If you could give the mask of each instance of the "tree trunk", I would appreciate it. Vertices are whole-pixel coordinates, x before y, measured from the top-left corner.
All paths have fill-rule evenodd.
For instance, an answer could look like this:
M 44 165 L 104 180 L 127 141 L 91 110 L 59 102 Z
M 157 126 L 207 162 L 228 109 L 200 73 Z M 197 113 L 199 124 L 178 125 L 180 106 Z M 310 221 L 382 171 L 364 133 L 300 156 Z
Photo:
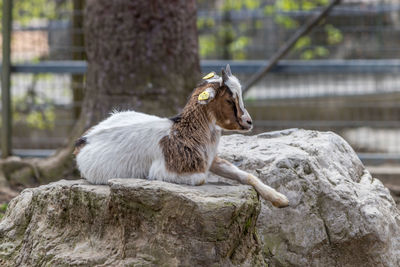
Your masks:
M 87 0 L 85 12 L 85 39 L 88 64 L 85 95 L 81 115 L 71 135 L 69 144 L 52 157 L 42 160 L 38 159 L 26 160 L 11 159 L 0 163 L 0 181 L 3 176 L 13 184 L 30 184 L 45 183 L 67 177 L 71 177 L 71 173 L 75 170 L 72 154 L 74 140 L 78 137 L 87 129 L 106 117 L 113 109 L 120 110 L 131 109 L 158 115 L 169 116 L 181 111 L 200 74 L 198 51 L 196 20 L 196 0 L 173 0 L 169 1 L 157 0 Z
M 132 109 L 153 114 L 168 116 L 177 113 L 184 105 L 198 78 L 200 70 L 199 65 L 196 20 L 196 0 L 176 0 L 172 1 L 156 0 L 88 0 L 86 7 L 85 30 L 87 56 L 89 64 L 86 93 L 83 110 L 86 117 L 86 128 L 98 122 L 114 109 L 121 110 Z
M 84 15 L 83 12 L 85 5 L 85 0 L 73 0 L 72 2 L 73 12 L 71 17 L 72 23 L 72 39 L 72 44 L 74 48 L 72 55 L 72 60 L 86 60 L 86 55 L 84 51 L 79 49 L 84 47 L 84 33 L 81 31 L 83 28 Z M 78 119 L 81 112 L 81 108 L 84 96 L 83 86 L 84 82 L 84 75 L 80 74 L 73 74 L 72 77 L 73 108 L 73 118 Z

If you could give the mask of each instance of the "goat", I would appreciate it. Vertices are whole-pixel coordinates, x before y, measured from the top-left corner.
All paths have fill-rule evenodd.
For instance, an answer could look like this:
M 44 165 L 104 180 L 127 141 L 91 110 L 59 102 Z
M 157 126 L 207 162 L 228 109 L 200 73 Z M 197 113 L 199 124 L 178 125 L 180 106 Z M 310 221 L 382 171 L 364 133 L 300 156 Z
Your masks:
M 237 78 L 232 73 L 228 64 L 220 77 L 213 72 L 204 77 L 204 81 L 194 90 L 182 113 L 173 118 L 168 119 L 133 111 L 115 112 L 109 117 L 89 130 L 77 141 L 75 151 L 77 164 L 82 176 L 94 184 L 106 184 L 110 178 L 138 178 L 163 181 L 181 184 L 198 185 L 205 183 L 209 171 L 226 178 L 232 179 L 244 184 L 252 185 L 263 198 L 270 201 L 277 207 L 286 207 L 289 203 L 287 197 L 261 182 L 257 177 L 241 170 L 229 162 L 217 156 L 217 149 L 222 130 L 245 132 L 252 129 L 252 119 L 243 104 L 241 86 Z

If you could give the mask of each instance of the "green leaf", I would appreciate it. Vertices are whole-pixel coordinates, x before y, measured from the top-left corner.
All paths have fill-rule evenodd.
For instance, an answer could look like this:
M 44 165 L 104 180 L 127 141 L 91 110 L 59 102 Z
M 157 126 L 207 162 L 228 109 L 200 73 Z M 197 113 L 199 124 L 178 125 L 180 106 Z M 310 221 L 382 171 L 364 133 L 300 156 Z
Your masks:
M 327 40 L 328 44 L 332 45 L 340 43 L 343 39 L 343 36 L 339 29 L 335 28 L 333 25 L 329 24 L 325 26 L 325 30 L 327 33 Z
M 277 24 L 284 26 L 287 29 L 292 29 L 297 27 L 298 26 L 298 22 L 291 18 L 287 16 L 279 15 L 277 15 L 275 20 Z
M 267 15 L 272 15 L 276 13 L 276 7 L 272 5 L 268 5 L 264 7 L 264 13 Z
M 304 60 L 310 60 L 314 58 L 314 54 L 312 50 L 308 50 L 304 51 L 301 55 L 301 58 Z
M 308 36 L 304 36 L 300 38 L 296 43 L 294 47 L 295 50 L 299 50 L 303 49 L 308 46 L 310 46 L 311 42 L 311 38 Z
M 214 35 L 209 34 L 207 35 L 203 35 L 199 36 L 199 52 L 201 57 L 205 58 L 209 57 L 214 56 L 214 55 L 216 51 L 216 39 Z
M 322 46 L 317 46 L 314 50 L 315 54 L 320 57 L 325 57 L 329 55 L 329 50 L 326 48 Z
M 8 203 L 4 203 L 0 205 L 0 211 L 4 213 L 6 210 L 8 206 Z
M 261 5 L 261 1 L 259 0 L 244 0 L 244 5 L 247 9 L 252 10 L 258 9 Z
M 300 6 L 299 5 L 299 1 L 295 0 L 278 0 L 276 4 L 278 9 L 282 10 L 283 11 L 288 11 L 299 10 Z

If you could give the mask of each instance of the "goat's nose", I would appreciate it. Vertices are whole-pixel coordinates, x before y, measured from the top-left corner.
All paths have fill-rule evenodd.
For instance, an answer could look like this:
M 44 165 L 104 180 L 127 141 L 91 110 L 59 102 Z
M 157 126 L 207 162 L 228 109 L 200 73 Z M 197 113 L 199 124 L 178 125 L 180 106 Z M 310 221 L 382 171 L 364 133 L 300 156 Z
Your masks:
M 252 127 L 253 122 L 252 124 L 252 119 L 247 111 L 248 110 L 244 110 L 244 113 L 242 117 L 241 116 L 241 121 L 242 127 L 243 127 L 248 130 L 251 130 L 253 126 Z

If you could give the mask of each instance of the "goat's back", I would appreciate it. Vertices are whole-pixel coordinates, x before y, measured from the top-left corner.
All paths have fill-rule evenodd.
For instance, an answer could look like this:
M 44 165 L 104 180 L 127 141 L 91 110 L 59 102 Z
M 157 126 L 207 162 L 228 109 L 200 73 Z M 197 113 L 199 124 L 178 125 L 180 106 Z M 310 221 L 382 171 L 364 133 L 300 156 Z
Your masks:
M 149 169 L 153 161 L 162 158 L 162 153 L 159 144 L 161 138 L 169 133 L 172 122 L 168 119 L 133 111 L 113 113 L 111 116 L 94 127 L 85 135 L 86 143 L 81 149 L 77 156 L 77 164 L 82 176 L 92 183 L 99 184 L 105 184 L 109 179 L 116 178 L 146 178 L 149 172 Z

